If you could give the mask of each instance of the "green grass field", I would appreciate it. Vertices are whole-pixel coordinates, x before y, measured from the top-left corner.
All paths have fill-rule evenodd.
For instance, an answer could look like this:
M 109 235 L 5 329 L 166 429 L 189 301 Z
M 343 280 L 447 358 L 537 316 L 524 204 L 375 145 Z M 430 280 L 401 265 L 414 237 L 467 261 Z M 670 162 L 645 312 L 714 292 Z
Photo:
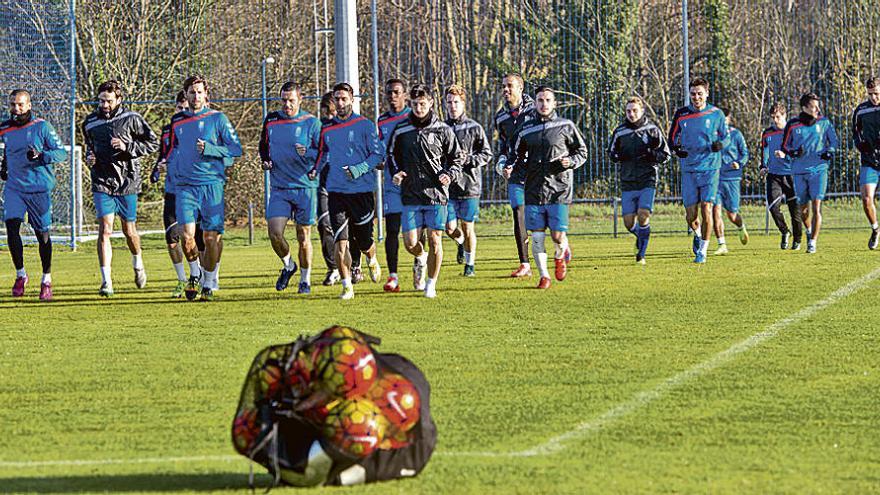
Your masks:
M 503 494 L 566 493 L 875 493 L 880 491 L 880 336 L 875 308 L 880 287 L 880 254 L 865 249 L 866 231 L 828 232 L 821 238 L 817 255 L 778 251 L 776 236 L 753 235 L 750 245 L 731 244 L 731 253 L 700 266 L 691 264 L 690 241 L 684 235 L 653 238 L 647 267 L 633 264 L 631 237 L 572 237 L 574 260 L 569 279 L 542 292 L 532 288 L 538 279 L 510 280 L 514 250 L 510 239 L 490 238 L 480 243 L 476 279 L 463 279 L 453 259 L 444 265 L 437 300 L 427 300 L 410 290 L 391 296 L 373 284 L 358 285 L 354 301 L 337 301 L 338 289 L 318 286 L 308 298 L 273 291 L 279 264 L 264 239 L 249 247 L 235 231 L 226 242 L 217 301 L 209 304 L 170 300 L 173 272 L 158 237 L 148 241 L 144 256 L 150 279 L 145 290 L 134 289 L 128 256 L 120 243 L 114 260 L 116 297 L 105 301 L 96 296 L 100 280 L 93 243 L 76 252 L 57 250 L 54 274 L 56 300 L 50 304 L 37 303 L 38 265 L 34 246 L 26 250 L 32 279 L 27 299 L 13 301 L 8 295 L 14 273 L 5 251 L 0 252 L 0 326 L 3 344 L 0 367 L 0 492 L 81 493 L 243 493 L 247 486 L 247 461 L 234 455 L 228 432 L 243 378 L 253 356 L 262 348 L 341 322 L 383 337 L 382 351 L 405 354 L 422 368 L 432 385 L 432 411 L 440 433 L 434 457 L 418 478 L 347 489 L 313 489 L 309 493 Z M 411 287 L 411 275 L 403 269 L 403 288 Z

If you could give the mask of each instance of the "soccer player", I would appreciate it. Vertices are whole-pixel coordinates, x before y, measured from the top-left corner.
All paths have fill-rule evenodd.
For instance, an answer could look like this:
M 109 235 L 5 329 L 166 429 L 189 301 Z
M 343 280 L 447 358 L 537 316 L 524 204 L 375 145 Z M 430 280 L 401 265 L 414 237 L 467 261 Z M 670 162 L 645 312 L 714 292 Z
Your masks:
M 740 242 L 744 245 L 748 243 L 749 236 L 742 217 L 739 212 L 740 208 L 740 192 L 742 176 L 742 171 L 749 159 L 749 152 L 744 138 L 741 132 L 731 125 L 731 111 L 727 109 L 722 109 L 725 115 L 725 122 L 728 128 L 729 138 L 722 153 L 722 164 L 718 192 L 714 201 L 713 211 L 714 231 L 720 247 L 713 253 L 720 256 L 729 252 L 726 244 L 722 207 L 726 212 L 727 217 L 738 229 L 738 235 Z
M 322 255 L 328 270 L 322 283 L 326 286 L 332 286 L 341 279 L 335 261 L 335 242 L 330 221 L 328 202 L 329 198 L 326 186 L 328 168 L 324 168 L 318 178 L 319 183 L 318 188 L 317 222 L 322 248 Z M 329 91 L 322 96 L 320 103 L 320 117 L 322 126 L 331 123 L 333 118 L 336 114 L 335 102 L 333 98 L 333 92 Z
M 383 184 L 383 204 L 386 232 L 385 244 L 386 260 L 389 276 L 383 288 L 385 292 L 399 292 L 398 264 L 399 241 L 401 222 L 402 207 L 400 186 L 395 184 L 388 166 L 383 164 L 384 171 Z M 384 89 L 388 110 L 380 116 L 377 123 L 379 130 L 379 135 L 386 149 L 386 156 L 391 156 L 388 148 L 393 130 L 401 122 L 407 119 L 411 111 L 407 104 L 407 94 L 405 83 L 399 79 L 389 79 L 385 84 Z
M 410 89 L 410 103 L 412 111 L 407 120 L 398 124 L 392 134 L 389 146 L 390 165 L 394 182 L 401 186 L 401 199 L 403 204 L 402 221 L 405 249 L 415 257 L 413 268 L 413 285 L 416 290 L 423 290 L 425 297 L 436 298 L 436 285 L 442 262 L 442 239 L 446 222 L 449 185 L 460 176 L 462 166 L 466 158 L 452 129 L 440 120 L 433 111 L 433 99 L 428 88 L 420 83 Z M 427 251 L 420 239 L 422 229 L 427 229 L 429 247 Z M 424 274 L 427 268 L 427 280 Z
M 217 265 L 221 260 L 225 213 L 224 200 L 225 170 L 242 152 L 241 144 L 235 130 L 225 114 L 208 107 L 210 90 L 207 80 L 201 75 L 192 75 L 185 80 L 183 86 L 188 101 L 189 109 L 174 115 L 171 122 L 171 156 L 176 186 L 176 218 L 183 226 L 183 251 L 190 268 L 190 275 L 185 291 L 187 300 L 194 300 L 198 297 L 203 301 L 212 301 L 217 287 Z M 204 266 L 200 265 L 198 248 L 195 239 L 197 220 L 201 223 L 205 245 Z
M 667 162 L 671 154 L 662 131 L 645 115 L 645 104 L 641 97 L 634 96 L 627 100 L 625 108 L 625 121 L 614 130 L 608 149 L 611 160 L 620 164 L 620 175 L 623 219 L 625 227 L 636 237 L 636 263 L 645 264 L 645 258 L 651 232 L 650 223 L 657 183 L 659 165 Z
M 347 83 L 343 82 L 334 85 L 333 92 L 337 113 L 330 123 L 323 126 L 320 135 L 314 174 L 320 173 L 324 167 L 328 168 L 326 182 L 329 198 L 330 221 L 334 234 L 336 263 L 342 279 L 343 290 L 339 298 L 346 300 L 354 298 L 351 263 L 355 249 L 349 250 L 349 233 L 352 242 L 359 251 L 366 254 L 371 280 L 376 283 L 381 275 L 381 269 L 376 256 L 376 246 L 373 240 L 373 222 L 375 215 L 375 201 L 373 193 L 376 186 L 374 170 L 383 160 L 384 154 L 376 126 L 373 122 L 353 112 L 352 105 L 354 96 L 352 87 Z
M 571 253 L 566 233 L 568 229 L 568 211 L 573 195 L 573 170 L 580 167 L 586 162 L 587 149 L 582 136 L 572 121 L 558 116 L 555 110 L 557 104 L 554 91 L 546 86 L 540 86 L 535 93 L 535 117 L 525 121 L 517 131 L 517 138 L 514 148 L 516 155 L 514 166 L 525 182 L 526 227 L 531 233 L 533 255 L 541 276 L 537 289 L 548 289 L 551 283 L 547 265 L 547 254 L 545 250 L 545 231 L 549 227 L 552 239 L 556 245 L 555 260 L 555 276 L 558 281 L 565 280 L 567 273 L 567 267 L 571 259 Z
M 490 143 L 481 125 L 468 117 L 465 112 L 466 94 L 464 88 L 458 85 L 452 85 L 446 90 L 445 100 L 448 117 L 446 124 L 452 128 L 465 156 L 461 175 L 449 185 L 449 197 L 446 228 L 447 234 L 456 242 L 458 250 L 457 262 L 464 265 L 463 276 L 475 277 L 475 261 L 477 240 L 474 225 L 478 217 L 480 196 L 482 191 L 482 168 L 494 159 Z
M 275 287 L 278 292 L 288 287 L 289 280 L 296 271 L 298 265 L 291 258 L 290 248 L 284 236 L 286 225 L 289 219 L 293 218 L 296 224 L 296 232 L 299 245 L 300 280 L 298 288 L 298 294 L 308 294 L 312 291 L 310 277 L 312 254 L 312 248 L 310 240 L 311 225 L 315 224 L 317 203 L 317 181 L 309 177 L 317 152 L 317 146 L 321 125 L 317 118 L 301 109 L 302 97 L 300 85 L 289 81 L 280 88 L 280 110 L 268 114 L 263 123 L 259 148 L 263 169 L 271 172 L 271 192 L 266 215 L 270 241 L 275 252 L 281 260 L 283 265 Z
M 719 171 L 721 167 L 721 153 L 729 136 L 723 112 L 716 107 L 708 103 L 709 85 L 705 79 L 698 77 L 690 81 L 689 88 L 691 104 L 677 110 L 672 121 L 668 140 L 680 163 L 682 178 L 681 186 L 683 201 L 686 211 L 686 222 L 694 233 L 692 249 L 695 256 L 694 263 L 705 263 L 713 220 L 713 203 L 719 184 Z
M 782 146 L 776 153 L 779 158 L 790 157 L 794 187 L 807 235 L 807 254 L 816 253 L 818 237 L 822 222 L 821 204 L 826 192 L 828 172 L 828 163 L 833 157 L 839 146 L 838 138 L 830 120 L 821 115 L 820 100 L 814 93 L 806 93 L 800 99 L 801 112 L 798 117 L 789 120 L 784 130 Z
M 20 234 L 20 228 L 26 213 L 37 238 L 43 274 L 41 282 L 39 298 L 43 301 L 52 301 L 52 283 L 51 274 L 52 246 L 50 237 L 51 217 L 51 193 L 55 185 L 54 169 L 53 164 L 66 160 L 67 155 L 55 130 L 48 122 L 33 116 L 30 93 L 23 89 L 15 89 L 9 96 L 10 119 L 0 123 L 0 140 L 4 145 L 3 154 L 0 158 L 0 180 L 7 181 L 3 192 L 4 218 L 9 249 L 16 272 L 16 277 L 12 290 L 12 297 L 22 297 L 29 279 L 24 266 L 22 240 Z
M 160 139 L 160 145 L 157 162 L 152 171 L 150 179 L 153 184 L 160 180 L 162 172 L 167 172 L 164 186 L 163 209 L 163 221 L 165 232 L 166 246 L 176 274 L 178 281 L 171 294 L 171 298 L 179 298 L 183 296 L 187 281 L 183 251 L 179 241 L 181 228 L 177 221 L 175 211 L 176 200 L 173 177 L 174 173 L 168 169 L 171 138 L 171 123 L 163 126 Z M 184 91 L 179 91 L 176 97 L 175 106 L 175 113 L 188 109 L 188 105 Z M 195 237 L 200 254 L 204 252 L 204 245 L 201 228 L 197 225 Z
M 768 209 L 781 234 L 780 249 L 788 249 L 790 244 L 792 250 L 799 250 L 802 238 L 802 219 L 794 191 L 791 173 L 791 165 L 789 160 L 776 155 L 776 151 L 781 149 L 784 128 L 787 120 L 787 111 L 785 105 L 777 102 L 770 111 L 772 124 L 763 131 L 761 140 L 762 154 L 762 161 L 760 169 L 761 176 L 766 178 L 766 189 Z M 787 203 L 791 217 L 792 225 L 790 231 L 780 206 L 783 201 Z
M 141 189 L 140 158 L 157 150 L 159 139 L 141 115 L 124 107 L 121 84 L 114 79 L 101 84 L 98 88 L 98 108 L 86 117 L 82 125 L 84 139 L 87 150 L 86 161 L 90 168 L 92 188 L 99 226 L 99 237 L 97 249 L 102 279 L 99 295 L 110 298 L 114 293 L 111 275 L 112 248 L 110 240 L 115 216 L 119 214 L 123 233 L 132 256 L 136 287 L 143 288 L 147 281 L 141 253 L 140 238 L 137 229 L 137 196 Z
M 877 185 L 880 180 L 880 77 L 870 77 L 865 83 L 868 99 L 857 106 L 852 117 L 852 131 L 855 147 L 859 150 L 861 157 L 860 177 L 861 195 L 864 211 L 872 230 L 868 244 L 869 249 L 873 250 L 877 249 L 880 238 L 880 227 L 878 223 L 874 201 Z
M 534 102 L 531 97 L 523 93 L 524 83 L 522 76 L 514 73 L 509 73 L 502 78 L 502 94 L 504 101 L 502 108 L 496 112 L 494 122 L 498 137 L 498 150 L 499 158 L 496 164 L 496 171 L 508 181 L 508 195 L 510 205 L 513 211 L 514 235 L 519 257 L 520 266 L 511 273 L 511 277 L 527 277 L 531 275 L 527 245 L 528 234 L 525 225 L 524 179 L 521 172 L 514 172 L 511 156 L 515 153 L 512 147 L 516 139 L 515 133 L 519 126 L 534 113 Z

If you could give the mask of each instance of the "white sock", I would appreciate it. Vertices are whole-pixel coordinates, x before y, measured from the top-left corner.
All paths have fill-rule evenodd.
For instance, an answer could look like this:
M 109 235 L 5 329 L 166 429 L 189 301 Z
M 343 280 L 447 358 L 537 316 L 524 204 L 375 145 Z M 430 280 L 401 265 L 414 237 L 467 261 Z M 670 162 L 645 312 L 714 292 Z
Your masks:
M 396 273 L 389 273 L 389 277 L 394 279 L 397 280 L 398 278 L 398 274 Z
M 427 291 L 436 290 L 436 279 L 435 279 L 428 277 L 426 279 L 426 283 L 425 290 Z
M 546 234 L 543 232 L 533 232 L 531 237 L 532 239 L 532 252 L 540 273 L 541 277 L 549 278 L 549 272 L 547 268 L 547 256 L 544 243 Z
M 723 245 L 727 242 L 726 241 L 724 236 L 722 236 L 718 238 L 718 242 L 719 246 L 722 245 Z
M 876 222 L 871 225 L 872 230 L 878 230 L 880 227 L 877 222 Z
M 461 233 L 457 236 L 459 237 L 453 237 L 454 242 L 459 245 L 463 244 L 465 239 L 463 233 Z
M 186 281 L 186 276 L 185 267 L 183 262 L 179 262 L 181 263 L 174 263 L 173 265 L 177 275 L 179 281 Z
M 302 268 L 300 269 L 301 277 L 301 282 L 304 282 L 310 285 L 310 268 Z
M 471 252 L 465 251 L 464 255 L 465 259 L 465 264 L 468 265 L 473 266 L 475 261 L 475 252 Z
M 808 239 L 808 246 L 813 247 L 817 246 L 816 245 L 816 240 L 814 239 Z
M 204 287 L 213 289 L 217 289 L 217 276 L 216 265 L 214 271 L 205 271 L 205 276 Z
M 111 271 L 111 266 L 103 266 L 100 267 L 102 279 L 103 283 L 108 286 L 112 286 Z
M 428 252 L 424 251 L 421 255 L 416 257 L 420 263 L 420 264 L 424 265 L 427 263 L 428 259 Z
M 709 242 L 708 240 L 701 240 L 700 243 L 700 251 L 704 256 L 706 255 L 708 250 Z
M 568 242 L 566 237 L 561 243 L 556 244 L 556 248 L 555 257 L 557 259 L 562 259 L 566 250 L 568 249 Z
M 27 276 L 27 274 L 25 269 L 24 267 L 16 271 L 16 275 L 18 278 L 22 278 Z
M 50 273 L 44 273 L 42 277 L 42 279 L 41 283 L 44 284 L 51 284 L 52 279 Z
M 374 263 L 375 257 L 370 257 L 367 255 L 365 255 L 368 267 Z
M 351 279 L 350 277 L 348 278 L 343 278 L 342 281 L 342 285 L 344 289 L 346 289 L 352 287 Z
M 132 255 L 132 265 L 134 269 L 140 270 L 144 269 L 144 267 L 141 253 L 136 254 Z
M 189 266 L 190 270 L 190 276 L 192 277 L 201 278 L 201 269 L 200 264 L 198 258 L 194 261 L 188 261 Z
M 288 255 L 284 256 L 281 260 L 285 269 L 289 271 L 292 270 L 295 265 L 295 263 L 291 258 L 291 254 L 289 253 Z

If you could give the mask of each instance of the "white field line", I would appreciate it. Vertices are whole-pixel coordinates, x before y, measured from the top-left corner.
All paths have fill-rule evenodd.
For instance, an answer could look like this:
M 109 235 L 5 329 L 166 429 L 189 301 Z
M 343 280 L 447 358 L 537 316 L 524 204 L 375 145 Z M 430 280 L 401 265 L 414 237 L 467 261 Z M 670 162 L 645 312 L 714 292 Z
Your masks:
M 541 444 L 526 450 L 509 452 L 473 452 L 439 451 L 434 454 L 446 457 L 528 457 L 554 454 L 564 449 L 567 442 L 585 437 L 610 425 L 616 421 L 652 403 L 683 384 L 717 369 L 740 355 L 773 338 L 786 328 L 810 317 L 867 286 L 880 277 L 880 267 L 841 287 L 825 298 L 810 305 L 787 317 L 772 324 L 765 329 L 735 344 L 706 360 L 661 382 L 652 388 L 638 393 L 628 400 L 590 420 L 579 424 L 571 430 L 552 438 Z M 213 456 L 163 457 L 120 459 L 27 461 L 0 461 L 0 468 L 25 468 L 63 466 L 162 464 L 208 462 L 229 462 L 245 459 L 241 456 L 223 455 Z

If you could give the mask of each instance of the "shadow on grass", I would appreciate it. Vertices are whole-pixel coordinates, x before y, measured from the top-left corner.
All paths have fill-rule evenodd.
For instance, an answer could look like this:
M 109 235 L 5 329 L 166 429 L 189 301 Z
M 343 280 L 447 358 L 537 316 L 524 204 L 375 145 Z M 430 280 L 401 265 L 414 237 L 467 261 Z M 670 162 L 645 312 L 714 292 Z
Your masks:
M 140 474 L 35 477 L 0 478 L 3 493 L 18 492 L 41 493 L 92 493 L 99 492 L 114 493 L 137 492 L 167 492 L 233 490 L 239 491 L 248 489 L 248 477 L 246 473 L 223 473 L 185 474 L 162 473 Z M 271 484 L 271 478 L 264 474 L 256 476 L 255 485 L 260 492 Z

